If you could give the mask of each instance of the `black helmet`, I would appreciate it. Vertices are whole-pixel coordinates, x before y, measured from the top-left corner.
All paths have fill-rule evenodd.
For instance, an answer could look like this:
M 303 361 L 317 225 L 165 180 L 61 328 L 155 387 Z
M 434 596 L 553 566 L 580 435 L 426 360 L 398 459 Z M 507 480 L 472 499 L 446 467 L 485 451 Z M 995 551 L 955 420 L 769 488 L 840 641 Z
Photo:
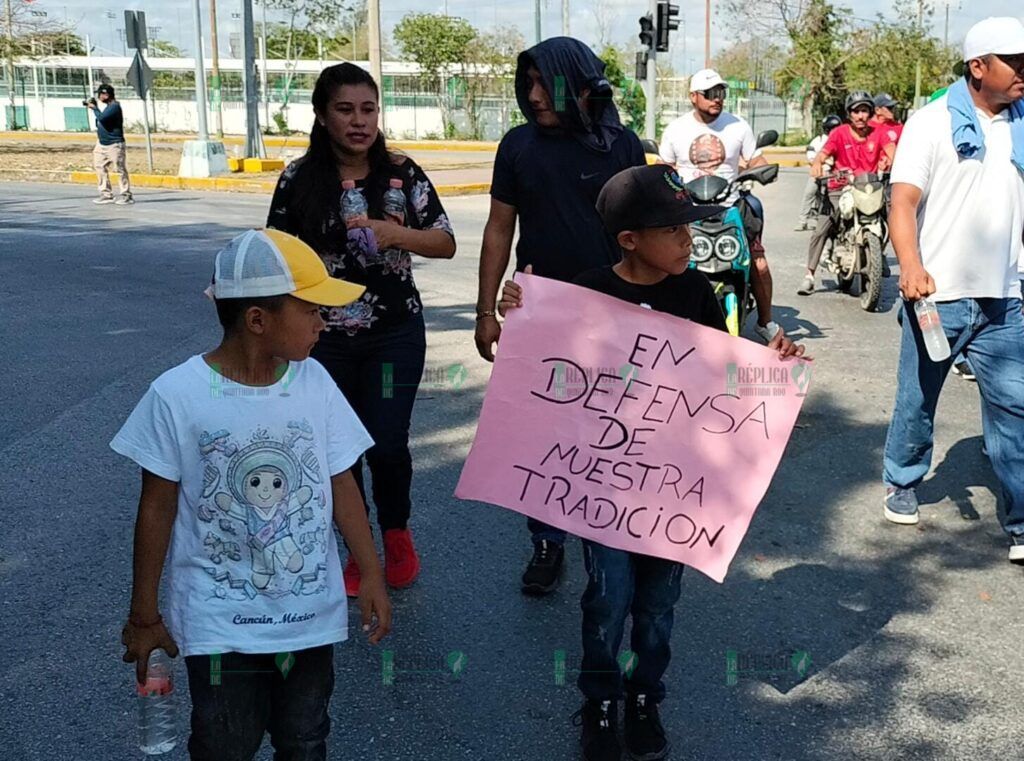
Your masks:
M 830 114 L 823 119 L 822 123 L 823 131 L 827 133 L 842 125 L 842 119 L 838 116 L 834 114 Z
M 874 107 L 874 100 L 871 94 L 864 91 L 854 91 L 849 94 L 845 101 L 845 109 L 847 113 L 851 112 L 855 108 L 862 105 L 866 106 L 873 111 Z

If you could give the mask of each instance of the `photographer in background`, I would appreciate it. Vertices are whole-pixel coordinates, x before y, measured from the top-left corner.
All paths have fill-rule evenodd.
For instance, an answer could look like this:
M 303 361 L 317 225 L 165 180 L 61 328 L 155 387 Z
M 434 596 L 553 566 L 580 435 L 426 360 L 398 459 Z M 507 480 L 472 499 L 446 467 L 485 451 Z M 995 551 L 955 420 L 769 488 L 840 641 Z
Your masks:
M 93 151 L 93 161 L 98 180 L 99 197 L 93 201 L 97 204 L 110 204 L 125 205 L 134 204 L 126 164 L 126 146 L 123 127 L 123 114 L 120 104 L 116 101 L 114 88 L 108 84 L 101 84 L 97 89 L 98 104 L 96 97 L 83 102 L 83 105 L 91 109 L 95 117 L 98 136 L 98 142 Z M 115 202 L 108 173 L 112 164 L 120 176 L 119 185 L 120 196 Z M 99 110 L 99 104 L 105 105 L 103 110 Z

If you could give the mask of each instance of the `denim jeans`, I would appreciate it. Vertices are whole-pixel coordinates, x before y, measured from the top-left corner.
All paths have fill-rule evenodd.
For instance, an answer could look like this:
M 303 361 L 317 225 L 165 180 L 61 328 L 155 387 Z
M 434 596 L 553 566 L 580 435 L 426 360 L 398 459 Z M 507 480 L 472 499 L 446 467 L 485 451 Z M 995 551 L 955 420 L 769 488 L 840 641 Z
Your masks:
M 531 533 L 533 542 L 537 543 L 543 540 L 547 540 L 559 545 L 564 545 L 567 535 L 564 530 L 549 525 L 533 518 L 528 518 L 527 523 L 528 528 Z
M 582 541 L 589 582 L 580 602 L 583 614 L 582 631 L 583 659 L 577 685 L 587 700 L 619 700 L 625 695 L 646 694 L 650 702 L 658 703 L 665 697 L 665 686 L 662 679 L 670 661 L 670 647 L 675 605 L 680 595 L 683 566 L 676 562 L 607 547 L 587 540 Z M 632 674 L 623 675 L 618 659 L 626 618 L 631 613 L 633 617 L 630 648 L 636 656 Z
M 934 417 L 941 388 L 955 357 L 962 351 L 976 374 L 981 397 L 984 439 L 994 471 L 1002 486 L 1006 500 L 1005 532 L 1014 535 L 1024 535 L 1024 319 L 1019 298 L 969 298 L 936 304 L 951 350 L 951 357 L 940 364 L 929 360 L 911 303 L 904 303 L 896 400 L 885 446 L 883 478 L 886 484 L 904 488 L 917 487 L 929 470 L 932 458 Z
M 425 327 L 422 315 L 416 315 L 401 324 L 390 328 L 365 331 L 351 337 L 333 332 L 323 333 L 311 355 L 324 365 L 375 442 L 365 455 L 372 481 L 373 501 L 377 509 L 377 521 L 382 531 L 406 528 L 411 510 L 412 461 L 409 449 L 409 431 L 413 406 L 424 370 L 426 346 Z M 361 456 L 351 468 L 368 510 Z
M 192 761 L 247 761 L 254 757 L 260 746 L 265 732 L 269 730 L 275 761 L 321 761 L 326 758 L 326 741 L 330 728 L 328 706 L 334 685 L 333 644 L 294 652 L 294 663 L 285 677 L 275 661 L 276 654 L 245 654 L 230 652 L 217 656 L 190 656 L 185 658 L 192 704 L 191 727 L 188 749 Z

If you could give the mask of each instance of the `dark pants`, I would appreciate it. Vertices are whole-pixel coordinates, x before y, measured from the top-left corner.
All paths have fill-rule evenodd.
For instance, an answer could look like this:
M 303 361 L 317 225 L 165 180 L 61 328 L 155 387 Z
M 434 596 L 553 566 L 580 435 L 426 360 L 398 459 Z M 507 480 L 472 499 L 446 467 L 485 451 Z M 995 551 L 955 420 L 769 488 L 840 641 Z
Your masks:
M 835 191 L 822 198 L 822 207 L 819 213 L 817 225 L 809 243 L 807 268 L 813 273 L 818 268 L 823 251 L 829 238 L 833 235 L 838 223 L 838 199 L 841 191 Z
M 324 333 L 311 355 L 324 365 L 373 439 L 375 444 L 365 454 L 372 480 L 373 500 L 377 510 L 377 521 L 382 531 L 407 528 L 411 507 L 412 462 L 408 444 L 412 409 L 424 369 L 426 345 L 425 327 L 422 315 L 416 315 L 400 325 L 385 329 L 367 331 L 352 337 L 334 332 Z M 352 467 L 353 474 L 369 511 L 360 458 Z
M 334 685 L 333 644 L 294 652 L 294 663 L 285 677 L 275 661 L 275 654 L 252 655 L 230 652 L 217 656 L 190 656 L 185 658 L 192 704 L 191 733 L 188 743 L 190 758 L 196 761 L 246 761 L 253 758 L 260 746 L 265 732 L 269 730 L 275 761 L 320 761 L 326 758 L 326 741 L 330 728 L 328 706 Z
M 588 584 L 581 601 L 583 616 L 582 631 L 583 659 L 577 685 L 587 700 L 619 700 L 625 695 L 645 694 L 651 702 L 659 702 L 665 697 L 665 686 L 662 679 L 670 661 L 670 647 L 675 605 L 680 595 L 683 565 L 672 561 L 610 548 L 584 539 L 583 544 Z M 624 678 L 618 659 L 626 618 L 631 613 L 632 617 L 631 649 L 635 657 Z

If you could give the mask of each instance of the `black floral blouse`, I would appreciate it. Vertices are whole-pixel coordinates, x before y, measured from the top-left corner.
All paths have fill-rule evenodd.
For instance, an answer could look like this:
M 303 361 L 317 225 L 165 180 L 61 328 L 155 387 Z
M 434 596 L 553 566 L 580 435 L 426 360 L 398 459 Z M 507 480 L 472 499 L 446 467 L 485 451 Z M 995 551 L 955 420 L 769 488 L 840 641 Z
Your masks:
M 360 299 L 344 307 L 324 309 L 326 330 L 351 336 L 371 330 L 395 326 L 422 312 L 422 303 L 413 278 L 411 253 L 394 247 L 375 251 L 366 245 L 364 234 L 349 235 L 341 215 L 341 189 L 339 181 L 338 200 L 324 224 L 328 242 L 317 250 L 331 275 L 366 286 L 366 290 Z M 406 226 L 421 230 L 440 229 L 454 236 L 451 225 L 435 189 L 423 171 L 412 159 L 405 158 L 396 166 L 406 197 Z M 299 210 L 292 208 L 292 180 L 302 158 L 290 164 L 282 173 L 272 199 L 266 226 L 296 235 L 300 235 Z M 357 182 L 357 187 L 364 188 L 365 182 Z

